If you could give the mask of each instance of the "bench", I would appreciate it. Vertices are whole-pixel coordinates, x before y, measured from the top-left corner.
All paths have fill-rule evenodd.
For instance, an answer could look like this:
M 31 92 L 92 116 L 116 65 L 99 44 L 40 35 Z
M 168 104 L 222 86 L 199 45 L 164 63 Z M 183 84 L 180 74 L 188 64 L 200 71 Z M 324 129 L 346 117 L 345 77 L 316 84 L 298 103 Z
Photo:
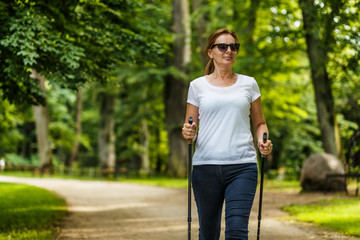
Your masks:
M 126 175 L 127 178 L 128 176 L 128 171 L 126 167 L 118 167 L 116 168 L 101 168 L 101 173 L 102 177 L 110 177 L 108 176 L 113 175 L 114 179 L 116 179 L 120 173 L 122 175 Z

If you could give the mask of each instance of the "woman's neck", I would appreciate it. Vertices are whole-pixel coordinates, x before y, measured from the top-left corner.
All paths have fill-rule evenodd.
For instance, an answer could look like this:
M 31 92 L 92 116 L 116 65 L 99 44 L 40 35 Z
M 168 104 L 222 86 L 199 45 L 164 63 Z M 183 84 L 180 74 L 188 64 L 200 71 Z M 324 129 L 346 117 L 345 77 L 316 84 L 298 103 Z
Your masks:
M 228 86 L 234 84 L 234 83 L 236 80 L 235 76 L 236 74 L 232 72 L 232 69 L 223 69 L 215 68 L 214 72 L 209 75 L 208 76 L 208 81 L 214 85 L 219 86 Z

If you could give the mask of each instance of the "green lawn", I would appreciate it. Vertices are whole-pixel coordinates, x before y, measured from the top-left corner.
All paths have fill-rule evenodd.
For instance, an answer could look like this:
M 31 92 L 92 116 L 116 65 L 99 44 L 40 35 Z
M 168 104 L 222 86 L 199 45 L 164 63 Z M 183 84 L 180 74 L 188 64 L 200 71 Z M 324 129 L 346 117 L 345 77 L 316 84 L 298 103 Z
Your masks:
M 312 204 L 300 205 L 292 205 L 284 207 L 283 206 L 283 210 L 288 211 L 292 217 L 299 221 L 310 222 L 315 223 L 326 228 L 332 229 L 347 235 L 360 236 L 360 197 L 357 198 L 348 198 L 327 200 L 323 200 Z
M 4 183 L 0 183 L 0 239 L 55 239 L 59 229 L 58 225 L 65 215 L 67 209 L 65 201 L 46 190 L 32 186 L 18 184 Z
M 158 177 L 152 177 L 148 178 L 143 178 L 123 179 L 118 181 L 124 182 L 141 184 L 148 185 L 165 187 L 174 188 L 187 188 L 188 184 L 188 180 L 183 178 L 176 178 Z

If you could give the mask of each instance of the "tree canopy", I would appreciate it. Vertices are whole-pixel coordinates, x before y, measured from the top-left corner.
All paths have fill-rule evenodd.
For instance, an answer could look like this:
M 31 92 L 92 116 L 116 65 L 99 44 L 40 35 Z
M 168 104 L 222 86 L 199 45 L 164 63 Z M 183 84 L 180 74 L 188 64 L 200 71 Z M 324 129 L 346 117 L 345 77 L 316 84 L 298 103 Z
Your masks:
M 1 1 L 0 8 L 4 15 L 0 16 L 1 26 L 0 30 L 2 38 L 0 42 L 1 58 L 1 89 L 3 98 L 15 103 L 43 103 L 43 93 L 38 89 L 36 81 L 30 78 L 30 69 L 35 69 L 43 74 L 50 83 L 55 83 L 61 86 L 75 89 L 81 83 L 89 81 L 107 82 L 111 77 L 111 73 L 116 66 L 124 62 L 142 64 L 149 62 L 159 62 L 164 52 L 163 46 L 158 42 L 159 38 L 154 33 L 157 28 L 151 28 L 142 22 L 138 16 L 152 8 L 151 6 L 140 2 L 123 0 L 113 1 L 92 1 Z

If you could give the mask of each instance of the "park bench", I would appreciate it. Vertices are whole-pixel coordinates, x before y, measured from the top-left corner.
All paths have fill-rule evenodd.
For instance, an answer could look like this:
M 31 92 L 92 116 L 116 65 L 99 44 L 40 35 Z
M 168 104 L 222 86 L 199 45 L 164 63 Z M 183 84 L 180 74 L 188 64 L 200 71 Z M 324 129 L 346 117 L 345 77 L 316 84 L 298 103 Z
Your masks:
M 359 128 L 352 136 L 349 140 L 348 143 L 348 147 L 346 156 L 345 173 L 343 174 L 327 174 L 325 179 L 324 188 L 325 195 L 328 189 L 328 188 L 327 184 L 331 178 L 344 178 L 344 182 L 345 186 L 344 187 L 346 194 L 348 194 L 347 186 L 347 182 L 348 178 L 351 178 L 356 179 L 356 185 L 355 196 L 358 196 L 359 189 L 360 169 L 360 130 Z
M 117 160 L 116 163 L 115 168 L 101 168 L 101 173 L 102 177 L 107 177 L 111 175 L 113 175 L 113 176 L 115 180 L 118 176 L 119 175 L 126 175 L 124 176 L 128 177 L 128 169 L 124 165 L 128 163 L 128 160 L 126 159 L 122 160 Z
M 54 170 L 52 164 L 45 164 L 45 165 L 39 168 L 33 167 L 32 167 L 27 170 L 30 170 L 33 176 L 38 175 L 42 176 L 45 175 L 52 175 L 54 174 Z
M 102 177 L 107 177 L 111 175 L 113 175 L 114 179 L 116 179 L 119 174 L 125 174 L 127 177 L 128 172 L 127 168 L 123 167 L 119 167 L 121 168 L 101 168 L 101 173 Z

